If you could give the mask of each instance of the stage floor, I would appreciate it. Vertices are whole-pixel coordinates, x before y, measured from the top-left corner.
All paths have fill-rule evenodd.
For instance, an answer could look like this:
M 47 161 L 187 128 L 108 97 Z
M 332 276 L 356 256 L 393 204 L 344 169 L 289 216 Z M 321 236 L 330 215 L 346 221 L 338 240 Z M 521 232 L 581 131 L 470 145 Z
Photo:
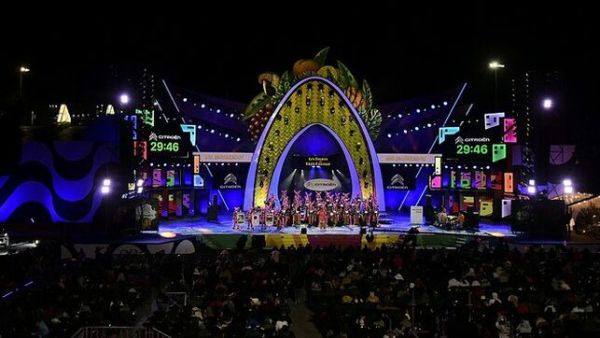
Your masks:
M 300 234 L 300 226 L 286 227 L 279 231 L 274 227 L 269 227 L 263 229 L 259 226 L 252 230 L 247 230 L 244 224 L 241 230 L 232 230 L 232 214 L 221 214 L 218 218 L 218 222 L 208 222 L 205 217 L 167 220 L 161 220 L 159 228 L 159 233 L 170 232 L 183 235 L 228 234 Z M 513 232 L 509 224 L 482 221 L 478 232 L 459 230 L 447 230 L 429 225 L 422 225 L 418 227 L 421 234 L 439 234 L 496 237 L 513 237 L 517 235 Z M 406 234 L 411 227 L 409 215 L 403 214 L 388 214 L 381 218 L 390 220 L 390 224 L 382 224 L 372 232 L 375 234 Z M 307 235 L 356 235 L 360 233 L 360 227 L 356 226 L 343 226 L 339 227 L 330 227 L 326 229 L 320 229 L 317 227 L 311 227 L 307 228 Z

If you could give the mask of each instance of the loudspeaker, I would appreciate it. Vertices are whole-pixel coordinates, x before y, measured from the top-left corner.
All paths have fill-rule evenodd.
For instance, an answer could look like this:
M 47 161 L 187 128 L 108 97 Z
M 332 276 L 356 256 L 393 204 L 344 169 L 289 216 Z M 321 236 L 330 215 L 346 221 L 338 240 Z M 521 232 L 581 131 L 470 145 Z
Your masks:
M 218 207 L 214 205 L 213 205 L 209 207 L 207 211 L 207 221 L 217 221 L 218 209 Z
M 424 207 L 424 212 L 425 220 L 427 224 L 433 224 L 435 220 L 436 216 L 434 209 L 432 205 L 432 196 L 428 194 L 424 197 L 426 197 Z
M 465 218 L 464 227 L 468 229 L 477 230 L 479 229 L 480 216 L 478 212 L 474 212 L 472 207 L 469 207 L 467 213 L 465 214 Z
M 362 235 L 366 234 L 366 229 L 367 231 L 366 227 L 362 226 L 361 225 L 359 234 Z
M 302 228 L 301 226 L 301 230 L 300 233 L 303 234 L 307 234 L 307 227 L 303 226 Z

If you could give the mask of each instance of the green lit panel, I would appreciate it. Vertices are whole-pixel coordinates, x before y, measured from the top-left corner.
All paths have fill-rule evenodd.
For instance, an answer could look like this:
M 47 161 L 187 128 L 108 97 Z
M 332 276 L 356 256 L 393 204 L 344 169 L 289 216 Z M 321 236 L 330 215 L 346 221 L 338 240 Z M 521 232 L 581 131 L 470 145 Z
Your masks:
M 493 144 L 492 149 L 492 162 L 496 162 L 502 160 L 506 158 L 506 144 Z

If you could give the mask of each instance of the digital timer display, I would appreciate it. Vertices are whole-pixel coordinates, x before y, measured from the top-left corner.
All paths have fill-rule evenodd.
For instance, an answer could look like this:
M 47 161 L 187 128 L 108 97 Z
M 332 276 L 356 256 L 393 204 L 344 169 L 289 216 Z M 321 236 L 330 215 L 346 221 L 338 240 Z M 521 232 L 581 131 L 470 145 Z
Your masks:
M 150 150 L 151 152 L 168 153 L 178 153 L 180 149 L 180 145 L 179 142 L 173 141 L 150 141 Z
M 456 154 L 459 155 L 469 155 L 471 154 L 484 155 L 488 154 L 488 145 L 486 144 L 477 144 L 473 145 L 465 144 L 457 144 L 456 147 Z

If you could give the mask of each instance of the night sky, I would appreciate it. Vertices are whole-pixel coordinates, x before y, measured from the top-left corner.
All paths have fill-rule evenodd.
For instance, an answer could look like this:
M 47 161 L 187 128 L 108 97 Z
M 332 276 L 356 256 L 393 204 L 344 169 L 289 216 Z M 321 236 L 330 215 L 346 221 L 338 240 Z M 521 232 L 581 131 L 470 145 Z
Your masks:
M 0 22 L 1 41 L 0 54 L 0 104 L 8 105 L 18 92 L 18 66 L 26 63 L 32 70 L 24 80 L 24 92 L 31 105 L 66 101 L 99 103 L 117 95 L 119 81 L 134 69 L 147 66 L 161 78 L 199 92 L 243 102 L 248 101 L 260 90 L 255 78 L 262 71 L 282 72 L 291 68 L 295 60 L 310 57 L 324 46 L 331 46 L 329 61 L 341 59 L 359 79 L 368 78 L 377 102 L 382 103 L 404 99 L 454 87 L 465 81 L 470 83 L 469 99 L 483 108 L 489 106 L 493 85 L 493 76 L 486 65 L 495 57 L 507 65 L 500 75 L 500 81 L 506 83 L 512 74 L 526 70 L 559 70 L 563 75 L 565 92 L 560 110 L 576 119 L 571 141 L 578 144 L 600 144 L 599 135 L 589 127 L 600 122 L 594 100 L 598 81 L 598 28 L 590 7 L 558 7 L 550 3 L 514 6 L 501 2 L 475 5 L 435 4 L 409 5 L 403 1 L 383 2 L 377 5 L 356 6 L 356 1 L 322 5 L 306 1 L 287 3 L 278 8 L 239 7 L 235 2 L 184 4 L 140 5 L 136 8 L 87 8 L 79 13 L 55 9 L 22 14 L 19 9 L 3 9 L 4 17 Z

